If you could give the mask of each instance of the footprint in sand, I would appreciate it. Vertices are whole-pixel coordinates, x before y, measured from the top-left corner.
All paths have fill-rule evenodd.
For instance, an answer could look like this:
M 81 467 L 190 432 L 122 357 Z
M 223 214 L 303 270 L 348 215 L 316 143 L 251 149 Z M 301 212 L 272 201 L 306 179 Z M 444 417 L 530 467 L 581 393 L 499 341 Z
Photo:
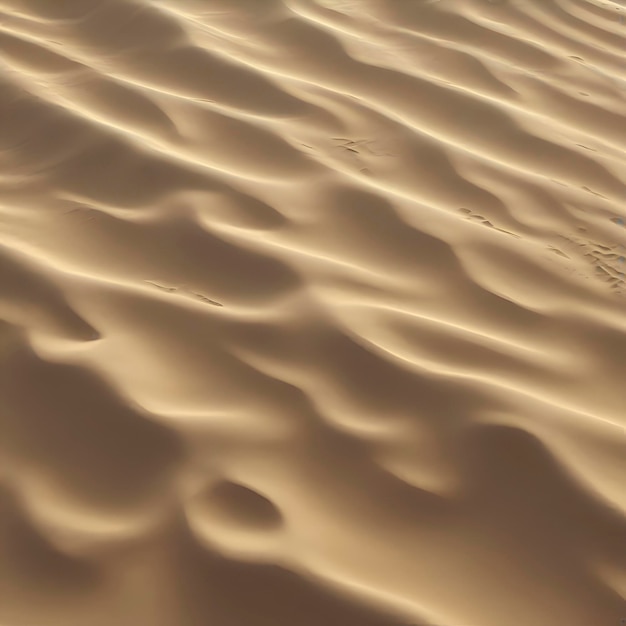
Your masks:
M 169 287 L 150 280 L 146 280 L 145 282 L 157 288 L 162 291 L 169 293 L 174 293 L 178 292 L 189 297 L 191 297 L 214 306 L 223 307 L 223 304 L 207 297 L 202 294 L 197 293 L 189 290 L 183 287 Z
M 478 222 L 487 227 L 519 239 L 521 238 L 519 235 L 498 227 L 494 225 L 491 221 L 487 220 L 484 216 L 474 213 L 466 208 L 459 208 L 458 212 L 465 215 L 465 219 L 475 222 Z
M 573 256 L 583 260 L 589 265 L 590 275 L 605 283 L 615 295 L 623 295 L 626 284 L 624 278 L 624 246 L 617 244 L 609 246 L 597 241 L 575 236 L 561 236 Z

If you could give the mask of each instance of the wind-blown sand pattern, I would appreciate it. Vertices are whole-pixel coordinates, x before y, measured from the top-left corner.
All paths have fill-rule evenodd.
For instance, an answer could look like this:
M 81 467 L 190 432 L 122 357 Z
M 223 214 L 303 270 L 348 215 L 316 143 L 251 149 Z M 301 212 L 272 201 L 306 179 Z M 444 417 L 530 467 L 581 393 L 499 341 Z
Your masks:
M 626 616 L 626 225 L 626 3 L 581 0 L 0 0 L 0 626 L 617 626 Z

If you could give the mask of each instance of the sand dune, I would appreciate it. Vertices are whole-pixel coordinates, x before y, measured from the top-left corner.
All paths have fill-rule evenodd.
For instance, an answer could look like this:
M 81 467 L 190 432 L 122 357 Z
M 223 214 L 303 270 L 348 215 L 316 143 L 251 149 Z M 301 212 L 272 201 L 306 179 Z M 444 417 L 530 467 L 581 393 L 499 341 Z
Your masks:
M 626 612 L 626 4 L 613 0 L 0 0 L 0 626 L 619 626 Z

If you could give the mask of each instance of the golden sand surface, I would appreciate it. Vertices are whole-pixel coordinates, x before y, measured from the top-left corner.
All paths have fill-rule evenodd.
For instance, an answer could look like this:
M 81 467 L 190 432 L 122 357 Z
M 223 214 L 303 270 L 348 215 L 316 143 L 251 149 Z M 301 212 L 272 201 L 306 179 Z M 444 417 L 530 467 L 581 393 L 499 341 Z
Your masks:
M 0 626 L 619 626 L 626 613 L 626 2 L 614 0 L 0 0 Z

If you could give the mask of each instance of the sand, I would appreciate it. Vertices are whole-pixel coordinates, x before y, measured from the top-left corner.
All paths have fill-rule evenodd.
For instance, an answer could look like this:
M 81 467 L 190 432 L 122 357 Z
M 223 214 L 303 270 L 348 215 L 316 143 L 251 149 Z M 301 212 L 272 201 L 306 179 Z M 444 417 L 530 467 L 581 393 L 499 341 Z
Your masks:
M 0 626 L 619 626 L 626 614 L 626 3 L 608 0 L 0 0 Z

